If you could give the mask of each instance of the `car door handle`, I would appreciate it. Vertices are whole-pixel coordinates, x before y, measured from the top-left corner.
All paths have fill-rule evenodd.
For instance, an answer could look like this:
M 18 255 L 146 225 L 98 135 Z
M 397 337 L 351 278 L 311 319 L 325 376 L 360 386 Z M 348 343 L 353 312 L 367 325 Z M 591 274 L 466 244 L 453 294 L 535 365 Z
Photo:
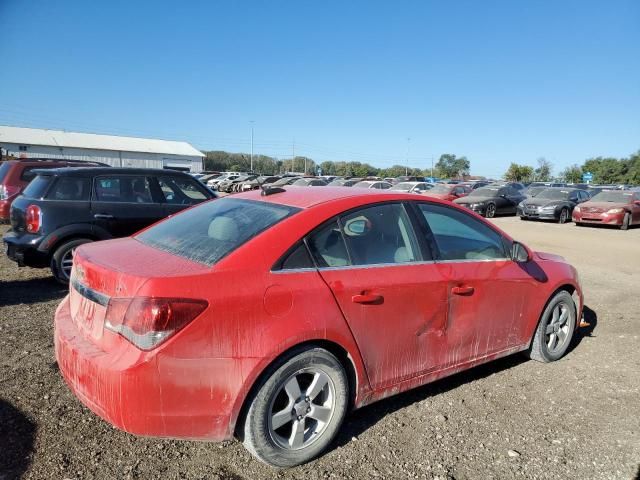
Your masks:
M 383 302 L 384 298 L 382 295 L 372 294 L 366 294 L 362 293 L 364 294 L 360 294 L 352 296 L 352 303 L 369 304 L 379 304 Z
M 114 219 L 114 216 L 109 214 L 94 214 L 94 218 L 97 219 Z
M 472 295 L 474 292 L 474 287 L 468 286 L 460 286 L 458 287 L 453 287 L 451 291 L 453 295 L 461 295 L 465 296 L 468 295 Z

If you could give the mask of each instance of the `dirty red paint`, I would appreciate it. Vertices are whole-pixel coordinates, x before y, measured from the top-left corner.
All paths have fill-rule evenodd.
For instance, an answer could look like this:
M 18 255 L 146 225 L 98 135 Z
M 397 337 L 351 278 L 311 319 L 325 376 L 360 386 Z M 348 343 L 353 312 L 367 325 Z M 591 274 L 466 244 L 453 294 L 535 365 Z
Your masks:
M 399 201 L 427 202 L 450 206 L 489 224 L 475 214 L 447 202 L 404 193 L 323 187 L 296 189 L 262 198 L 255 190 L 234 197 L 301 207 L 301 211 L 254 237 L 211 267 L 154 249 L 133 238 L 85 244 L 76 251 L 71 291 L 57 309 L 55 321 L 55 349 L 61 372 L 76 396 L 97 414 L 120 429 L 141 435 L 195 439 L 222 440 L 232 436 L 244 401 L 260 374 L 284 352 L 304 342 L 320 342 L 343 352 L 355 376 L 354 407 L 358 407 L 454 373 L 527 348 L 543 308 L 555 291 L 564 288 L 574 291 L 579 319 L 582 311 L 582 295 L 575 269 L 558 257 L 531 252 L 531 261 L 522 265 L 509 260 L 496 261 L 434 262 L 384 266 L 271 271 L 273 266 L 289 248 L 323 222 L 346 210 L 378 202 Z M 205 300 L 208 306 L 204 312 L 157 347 L 146 352 L 107 327 L 109 299 L 124 297 L 167 297 Z M 506 243 L 513 239 L 500 231 Z M 384 302 L 370 301 L 380 295 Z

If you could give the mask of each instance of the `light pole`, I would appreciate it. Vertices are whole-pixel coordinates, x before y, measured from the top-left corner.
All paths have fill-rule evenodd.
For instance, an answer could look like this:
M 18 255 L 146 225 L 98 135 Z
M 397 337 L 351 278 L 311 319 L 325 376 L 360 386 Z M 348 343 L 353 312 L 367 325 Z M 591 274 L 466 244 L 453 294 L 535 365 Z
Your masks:
M 254 146 L 254 121 L 250 121 L 251 127 L 251 144 L 250 165 L 250 171 L 253 172 L 253 166 Z
M 405 164 L 406 162 L 405 175 L 406 176 L 408 176 L 408 170 L 409 156 L 409 152 L 410 138 L 407 138 L 407 146 Z

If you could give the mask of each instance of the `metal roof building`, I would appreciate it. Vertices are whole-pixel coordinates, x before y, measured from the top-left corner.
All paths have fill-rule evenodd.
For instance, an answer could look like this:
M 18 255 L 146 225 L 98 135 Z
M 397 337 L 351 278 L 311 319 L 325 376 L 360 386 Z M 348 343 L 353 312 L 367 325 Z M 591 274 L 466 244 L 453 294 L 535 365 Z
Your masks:
M 204 154 L 186 142 L 73 132 L 6 126 L 0 126 L 0 147 L 10 156 L 22 158 L 53 158 L 97 161 L 119 167 L 172 168 L 187 171 L 201 171 Z

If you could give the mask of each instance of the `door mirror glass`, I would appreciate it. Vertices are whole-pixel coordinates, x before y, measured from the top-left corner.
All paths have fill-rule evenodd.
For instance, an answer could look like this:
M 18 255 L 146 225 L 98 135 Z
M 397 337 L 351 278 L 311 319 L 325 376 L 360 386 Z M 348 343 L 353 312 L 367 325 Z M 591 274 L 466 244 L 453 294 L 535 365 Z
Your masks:
M 528 249 L 522 244 L 514 240 L 511 250 L 511 254 L 512 260 L 518 263 L 525 263 L 529 261 L 530 257 Z

